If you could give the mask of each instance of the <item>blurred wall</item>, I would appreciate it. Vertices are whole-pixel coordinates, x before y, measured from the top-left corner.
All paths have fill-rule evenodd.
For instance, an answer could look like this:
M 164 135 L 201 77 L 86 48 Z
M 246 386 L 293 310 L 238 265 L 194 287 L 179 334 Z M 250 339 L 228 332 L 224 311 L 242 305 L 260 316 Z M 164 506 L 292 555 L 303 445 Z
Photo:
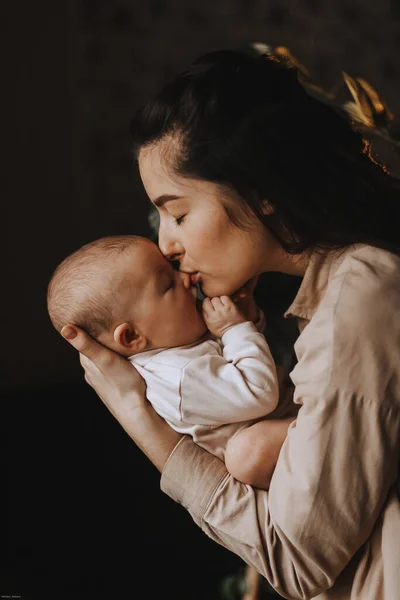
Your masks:
M 3 259 L 2 330 L 2 388 L 36 387 L 56 382 L 76 382 L 82 378 L 77 358 L 69 347 L 53 330 L 47 317 L 45 301 L 46 285 L 57 263 L 78 246 L 101 235 L 124 233 L 148 234 L 147 215 L 148 205 L 130 155 L 129 123 L 134 110 L 168 78 L 203 51 L 262 41 L 272 45 L 285 45 L 308 67 L 319 82 L 330 88 L 338 81 L 342 68 L 354 76 L 363 76 L 382 93 L 394 113 L 400 115 L 400 62 L 400 8 L 394 0 L 295 0 L 83 0 L 27 2 L 16 0 L 2 4 L 4 94 L 6 102 L 3 137 L 7 158 L 2 197 L 5 220 L 6 253 Z

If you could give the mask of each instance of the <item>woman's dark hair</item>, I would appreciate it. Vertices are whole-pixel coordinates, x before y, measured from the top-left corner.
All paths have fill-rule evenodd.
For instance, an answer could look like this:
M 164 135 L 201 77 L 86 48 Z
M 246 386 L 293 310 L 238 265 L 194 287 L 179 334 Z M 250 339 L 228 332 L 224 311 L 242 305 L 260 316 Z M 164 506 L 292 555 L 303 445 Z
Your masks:
M 371 158 L 369 144 L 342 111 L 327 105 L 308 94 L 298 81 L 296 69 L 286 67 L 270 57 L 253 55 L 236 51 L 217 51 L 202 56 L 161 90 L 152 100 L 139 110 L 131 124 L 135 156 L 143 148 L 170 136 L 177 136 L 179 151 L 174 153 L 172 167 L 182 176 L 198 178 L 222 185 L 232 192 L 243 206 L 248 205 L 289 254 L 298 254 L 309 248 L 334 249 L 357 243 L 365 243 L 400 254 L 400 182 Z M 265 199 L 273 210 L 272 214 L 264 215 L 261 208 Z M 231 219 L 235 221 L 235 215 L 227 210 Z

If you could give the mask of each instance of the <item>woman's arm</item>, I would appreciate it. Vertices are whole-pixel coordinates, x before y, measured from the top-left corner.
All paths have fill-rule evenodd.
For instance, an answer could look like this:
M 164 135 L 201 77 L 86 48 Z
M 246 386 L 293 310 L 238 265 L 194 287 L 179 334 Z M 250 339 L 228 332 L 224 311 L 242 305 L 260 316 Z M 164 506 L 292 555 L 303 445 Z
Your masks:
M 194 520 L 210 538 L 237 554 L 264 575 L 271 585 L 285 598 L 307 600 L 330 588 L 358 550 L 371 534 L 391 488 L 396 482 L 398 466 L 400 421 L 398 408 L 331 387 L 321 387 L 319 392 L 302 397 L 303 406 L 283 445 L 268 493 L 240 483 L 228 474 L 223 464 L 186 438 L 175 448 L 163 471 L 160 488 L 189 511 Z
M 168 458 L 182 436 L 173 430 L 154 410 L 145 397 L 145 382 L 133 365 L 123 357 L 99 344 L 79 328 L 70 326 L 65 326 L 61 333 L 81 355 L 80 359 L 85 372 L 85 379 L 94 389 L 106 406 L 132 439 L 157 468 L 161 472 Z

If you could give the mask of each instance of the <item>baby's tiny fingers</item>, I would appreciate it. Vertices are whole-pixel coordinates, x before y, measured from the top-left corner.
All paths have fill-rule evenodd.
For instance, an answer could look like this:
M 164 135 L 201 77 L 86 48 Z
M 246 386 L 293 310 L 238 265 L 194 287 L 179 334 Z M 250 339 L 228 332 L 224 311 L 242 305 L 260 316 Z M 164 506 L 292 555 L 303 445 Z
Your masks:
M 220 308 L 222 303 L 219 297 L 215 297 L 211 300 L 213 308 L 216 309 Z
M 205 317 L 210 317 L 214 311 L 213 307 L 210 300 L 208 299 L 207 298 L 208 302 L 207 303 L 204 299 L 202 306 L 202 312 Z
M 234 304 L 233 300 L 228 296 L 226 295 L 220 297 L 221 302 L 224 306 L 228 307 Z

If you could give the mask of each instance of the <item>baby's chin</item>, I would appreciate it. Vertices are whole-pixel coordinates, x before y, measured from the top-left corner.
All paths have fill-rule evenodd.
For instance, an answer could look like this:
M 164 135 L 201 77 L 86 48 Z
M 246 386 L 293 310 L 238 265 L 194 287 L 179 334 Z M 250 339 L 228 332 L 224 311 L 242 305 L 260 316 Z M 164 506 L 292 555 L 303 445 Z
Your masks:
M 187 333 L 186 340 L 182 345 L 186 345 L 197 342 L 198 341 L 203 337 L 208 330 L 208 329 L 200 313 L 199 312 L 199 317 L 200 317 L 199 321 L 197 325 L 192 331 L 188 331 Z
M 204 324 L 204 329 L 196 331 L 192 336 L 189 331 L 186 336 L 177 338 L 178 339 L 171 341 L 173 342 L 168 345 L 162 347 L 168 347 L 172 348 L 188 346 L 195 344 L 201 341 L 204 337 L 208 331 L 207 327 Z

